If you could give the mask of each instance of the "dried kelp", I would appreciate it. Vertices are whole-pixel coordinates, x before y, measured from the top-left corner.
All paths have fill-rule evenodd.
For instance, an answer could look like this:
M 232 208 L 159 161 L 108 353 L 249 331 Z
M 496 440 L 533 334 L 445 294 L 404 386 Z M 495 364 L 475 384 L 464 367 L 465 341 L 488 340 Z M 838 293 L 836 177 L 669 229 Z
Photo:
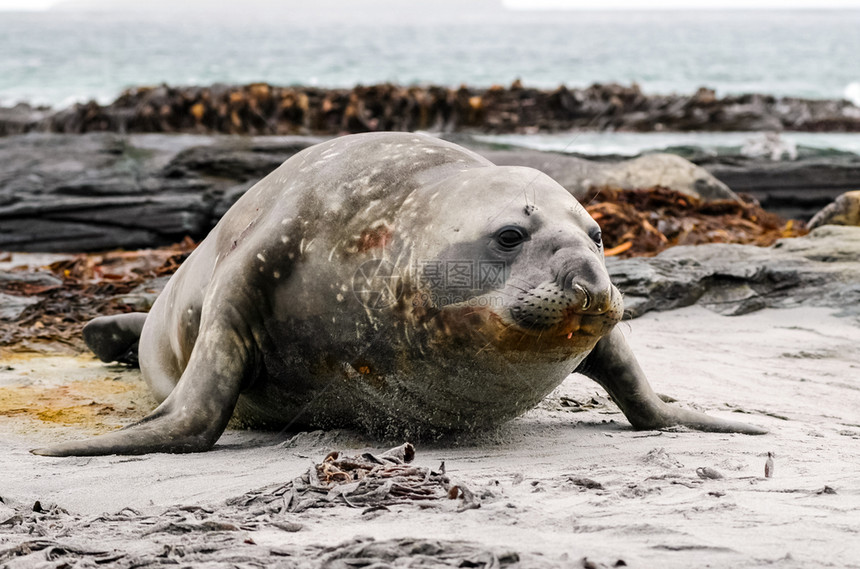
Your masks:
M 434 568 L 455 567 L 495 568 L 510 567 L 560 567 L 568 564 L 552 564 L 538 556 L 502 550 L 472 542 L 421 537 L 380 540 L 346 536 L 343 542 L 334 546 L 311 545 L 299 546 L 287 535 L 304 529 L 308 508 L 323 507 L 365 508 L 363 513 L 386 512 L 393 517 L 401 514 L 388 508 L 394 505 L 420 505 L 439 500 L 461 510 L 478 507 L 480 501 L 463 485 L 453 485 L 442 468 L 435 470 L 413 465 L 414 448 L 409 442 L 381 454 L 365 453 L 347 458 L 334 451 L 292 482 L 247 493 L 218 505 L 176 505 L 157 515 L 147 515 L 128 507 L 114 514 L 85 518 L 52 504 L 9 504 L 0 499 L 0 566 L 9 567 L 109 565 L 120 569 L 207 565 L 215 567 L 256 566 L 291 568 L 354 567 L 358 566 Z M 271 545 L 271 534 L 266 538 L 270 545 L 257 545 L 255 531 L 276 529 L 285 532 L 282 545 Z
M 707 201 L 665 188 L 658 187 L 646 190 L 623 190 L 608 188 L 593 190 L 583 202 L 587 210 L 601 226 L 607 256 L 652 256 L 667 248 L 678 245 L 695 245 L 707 243 L 736 243 L 769 246 L 780 238 L 801 236 L 808 233 L 804 223 L 794 220 L 787 220 L 764 210 L 751 198 L 745 198 L 741 201 L 725 200 Z
M 78 349 L 83 347 L 80 337 L 81 328 L 95 316 L 133 311 L 149 308 L 134 304 L 129 295 L 159 277 L 172 274 L 196 246 L 192 241 L 186 241 L 166 248 L 134 251 L 117 251 L 95 254 L 83 254 L 75 255 L 36 269 L 25 267 L 0 272 L 0 293 L 18 297 L 26 297 L 36 299 L 0 330 L 0 346 L 9 345 L 28 340 L 59 342 Z
M 566 132 L 575 129 L 615 130 L 649 132 L 659 128 L 678 131 L 759 131 L 762 124 L 774 125 L 774 130 L 858 132 L 860 128 L 855 106 L 847 100 L 820 100 L 752 94 L 719 96 L 711 89 L 702 87 L 692 94 L 645 94 L 638 86 L 603 83 L 580 88 L 535 89 L 515 80 L 509 86 L 495 85 L 487 87 L 379 84 L 327 89 L 310 86 L 282 86 L 259 83 L 241 85 L 183 86 L 142 86 L 128 89 L 110 104 L 101 105 L 91 100 L 54 113 L 21 105 L 0 118 L 0 134 L 22 133 L 33 130 L 72 133 L 103 131 L 127 133 L 166 132 L 244 134 L 339 134 L 348 132 L 437 130 L 494 133 Z
M 400 504 L 448 499 L 460 499 L 459 511 L 480 507 L 480 500 L 465 486 L 453 484 L 445 473 L 444 464 L 435 471 L 428 468 L 409 464 L 414 457 L 414 448 L 409 442 L 378 455 L 369 453 L 343 458 L 336 452 L 331 453 L 320 463 L 313 465 L 302 475 L 285 484 L 256 490 L 227 503 L 246 508 L 262 508 L 266 511 L 274 511 L 298 513 L 311 508 L 344 505 L 355 508 L 379 508 Z

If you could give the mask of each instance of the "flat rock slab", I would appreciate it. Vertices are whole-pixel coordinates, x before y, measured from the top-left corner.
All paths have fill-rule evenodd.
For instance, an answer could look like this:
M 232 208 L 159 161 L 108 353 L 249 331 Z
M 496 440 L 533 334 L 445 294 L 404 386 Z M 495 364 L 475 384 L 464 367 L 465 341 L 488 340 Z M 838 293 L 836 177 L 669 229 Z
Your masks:
M 768 210 L 787 218 L 808 220 L 842 193 L 860 189 L 860 156 L 848 154 L 842 156 L 822 157 L 811 157 L 806 159 L 774 161 L 765 159 L 736 157 L 728 158 L 706 158 L 695 162 L 737 192 L 751 194 Z
M 844 314 L 860 317 L 860 228 L 843 226 L 821 226 L 805 237 L 782 240 L 767 248 L 746 245 L 712 244 L 671 248 L 652 258 L 608 259 L 607 264 L 612 280 L 624 294 L 625 309 L 629 317 L 635 317 L 652 310 L 665 310 L 698 304 L 724 314 L 741 314 L 769 307 L 788 307 L 801 305 L 833 307 Z
M 262 178 L 295 152 L 322 140 L 311 137 L 215 137 L 192 135 L 147 135 L 125 136 L 104 133 L 81 135 L 33 134 L 0 138 L 0 251 L 90 251 L 117 248 L 153 247 L 177 242 L 188 236 L 199 239 L 206 235 L 227 208 L 254 182 Z

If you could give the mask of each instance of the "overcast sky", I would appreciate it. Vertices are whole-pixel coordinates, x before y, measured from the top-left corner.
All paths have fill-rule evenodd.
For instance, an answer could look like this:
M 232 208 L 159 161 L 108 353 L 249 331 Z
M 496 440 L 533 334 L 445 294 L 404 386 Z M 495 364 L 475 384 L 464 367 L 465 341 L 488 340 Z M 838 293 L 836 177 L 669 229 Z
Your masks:
M 637 0 L 502 0 L 507 7 L 520 9 L 530 8 L 599 9 L 800 9 L 804 8 L 821 9 L 860 9 L 860 0 Z M 60 0 L 0 0 L 0 10 L 44 10 Z M 135 2 L 141 0 L 113 0 L 117 3 Z M 230 3 L 226 0 L 221 0 L 225 5 Z M 241 7 L 241 2 L 236 1 L 236 5 Z
M 812 8 L 818 9 L 831 8 L 856 9 L 860 8 L 860 0 L 678 0 L 543 0 L 503 0 L 504 4 L 511 8 L 553 8 L 576 9 L 789 9 Z

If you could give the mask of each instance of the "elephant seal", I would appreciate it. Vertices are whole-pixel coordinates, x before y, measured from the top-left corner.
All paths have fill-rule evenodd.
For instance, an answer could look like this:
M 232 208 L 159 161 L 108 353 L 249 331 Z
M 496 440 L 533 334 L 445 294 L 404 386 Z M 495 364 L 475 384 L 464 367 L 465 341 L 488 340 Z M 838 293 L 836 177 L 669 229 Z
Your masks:
M 205 451 L 214 445 L 234 413 L 246 424 L 272 426 L 358 427 L 381 436 L 428 437 L 447 432 L 493 427 L 534 407 L 575 369 L 604 386 L 636 429 L 685 425 L 699 430 L 759 434 L 762 429 L 667 405 L 652 390 L 616 325 L 622 317 L 623 303 L 604 266 L 600 228 L 575 199 L 550 177 L 528 167 L 496 166 L 471 151 L 433 137 L 406 133 L 372 133 L 335 138 L 294 155 L 240 198 L 170 280 L 149 313 L 97 318 L 83 332 L 90 346 L 103 359 L 139 360 L 142 374 L 161 403 L 148 417 L 123 429 L 88 440 L 62 443 L 32 452 L 53 456 Z

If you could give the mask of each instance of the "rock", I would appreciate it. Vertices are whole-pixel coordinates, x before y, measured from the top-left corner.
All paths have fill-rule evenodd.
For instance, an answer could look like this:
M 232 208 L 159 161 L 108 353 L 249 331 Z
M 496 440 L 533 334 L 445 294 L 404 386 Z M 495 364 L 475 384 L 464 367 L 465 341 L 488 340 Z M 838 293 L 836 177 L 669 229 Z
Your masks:
M 557 181 L 579 199 L 584 198 L 592 188 L 610 187 L 621 189 L 645 189 L 659 186 L 707 200 L 727 199 L 738 200 L 738 196 L 727 186 L 704 169 L 677 155 L 661 153 L 647 154 L 633 159 L 618 161 L 594 161 L 568 155 L 527 150 L 489 150 L 480 148 L 476 150 L 498 165 L 514 165 L 531 167 L 542 171 Z
M 151 308 L 157 298 L 163 290 L 172 275 L 165 275 L 148 280 L 143 284 L 139 285 L 127 293 L 115 296 L 111 300 L 140 312 L 148 312 Z
M 20 103 L 12 107 L 0 107 L 0 136 L 6 136 L 24 133 L 40 129 L 46 120 L 53 112 L 48 108 L 34 108 L 24 103 Z
M 661 153 L 645 155 L 629 160 L 610 165 L 601 164 L 604 177 L 596 186 L 611 186 L 623 188 L 648 188 L 658 186 L 667 188 L 701 198 L 707 201 L 725 199 L 739 200 L 732 190 L 702 168 L 676 155 Z
M 800 305 L 824 306 L 838 308 L 844 314 L 860 317 L 860 227 L 824 226 L 816 229 L 805 237 L 781 240 L 771 247 L 763 248 L 747 245 L 717 244 L 674 247 L 652 258 L 606 259 L 612 280 L 624 294 L 626 311 L 630 317 L 636 317 L 652 310 L 665 310 L 697 304 L 727 315 L 743 314 L 767 307 L 788 307 Z
M 809 227 L 814 228 L 825 225 L 837 225 L 860 226 L 860 190 L 857 191 L 847 192 L 837 197 L 835 201 L 827 206 L 816 214 L 809 222 Z
M 30 305 L 38 304 L 41 300 L 39 294 L 59 288 L 63 285 L 63 281 L 47 271 L 39 269 L 23 270 L 19 268 L 13 270 L 0 270 L 0 321 L 16 321 Z
M 769 159 L 762 159 L 739 157 L 703 157 L 693 160 L 736 192 L 749 194 L 756 198 L 765 209 L 789 219 L 800 219 L 806 221 L 844 192 L 855 190 L 860 186 L 860 154 L 841 154 L 826 156 L 812 156 L 792 161 L 773 161 Z
M 22 270 L 18 268 L 12 271 L 0 270 L 0 289 L 4 289 L 14 285 L 17 286 L 35 290 L 44 290 L 56 288 L 62 286 L 63 281 L 45 270 L 28 267 L 28 270 Z
M 14 321 L 30 306 L 40 302 L 39 298 L 34 297 L 11 295 L 0 293 L 0 321 Z
M 237 188 L 245 189 L 267 174 L 294 153 L 321 140 L 308 137 L 271 137 L 267 138 L 145 135 L 122 136 L 108 133 L 78 135 L 34 134 L 0 138 L 0 250 L 57 252 L 62 251 L 91 251 L 115 248 L 155 247 L 181 241 L 186 235 L 198 240 L 206 235 L 223 213 L 241 194 Z
M 256 184 L 256 180 L 251 180 L 231 187 L 225 190 L 215 205 L 212 211 L 213 217 L 219 220 L 235 202 L 248 190 Z

